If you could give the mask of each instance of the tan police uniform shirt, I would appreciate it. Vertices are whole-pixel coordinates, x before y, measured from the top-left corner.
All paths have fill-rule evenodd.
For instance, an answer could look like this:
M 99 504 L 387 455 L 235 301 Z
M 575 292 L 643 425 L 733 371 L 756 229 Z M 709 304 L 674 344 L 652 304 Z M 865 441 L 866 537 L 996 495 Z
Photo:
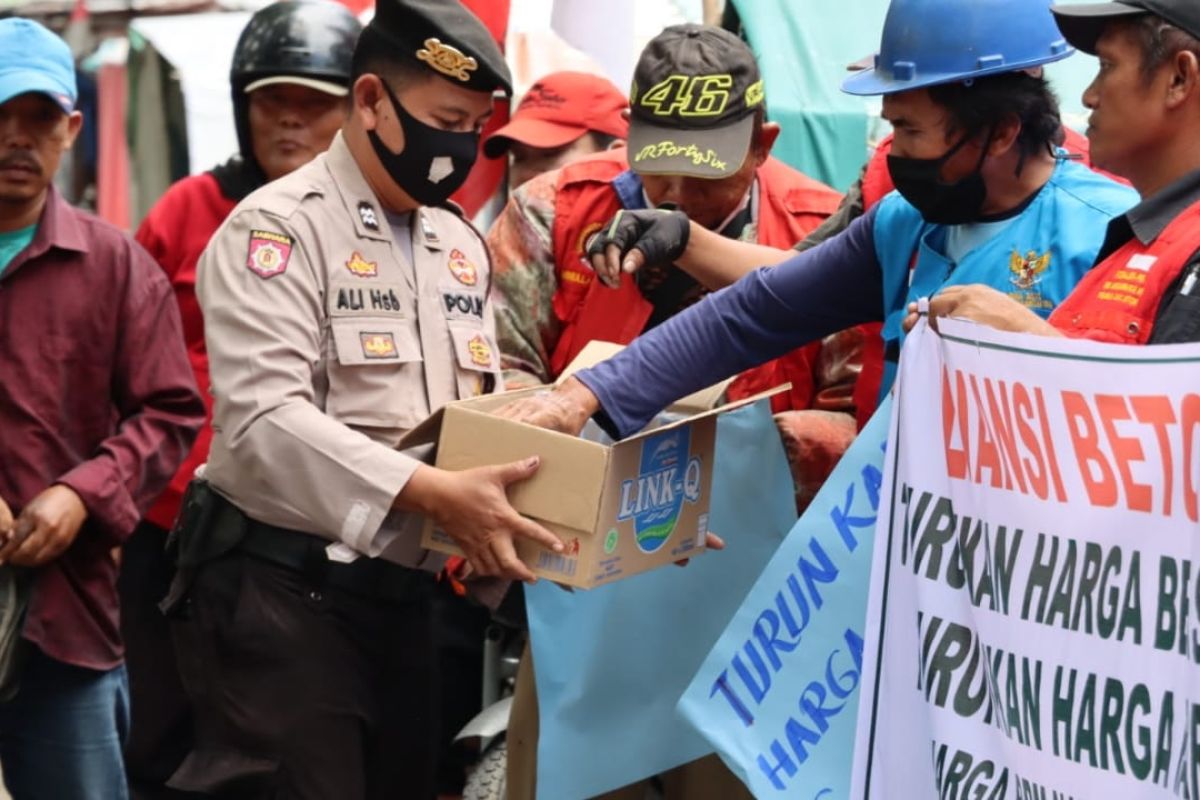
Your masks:
M 478 394 L 499 377 L 493 310 L 487 300 L 491 269 L 485 244 L 469 223 L 448 209 L 421 208 L 411 216 L 413 264 L 393 238 L 391 228 L 340 133 L 326 154 L 247 197 L 215 234 L 198 265 L 197 292 L 204 315 L 215 409 L 213 445 L 203 474 L 214 488 L 254 520 L 323 536 L 361 553 L 415 566 L 424 558 L 419 546 L 420 517 L 391 511 L 392 504 L 420 463 L 418 455 L 395 450 L 403 434 L 450 400 Z

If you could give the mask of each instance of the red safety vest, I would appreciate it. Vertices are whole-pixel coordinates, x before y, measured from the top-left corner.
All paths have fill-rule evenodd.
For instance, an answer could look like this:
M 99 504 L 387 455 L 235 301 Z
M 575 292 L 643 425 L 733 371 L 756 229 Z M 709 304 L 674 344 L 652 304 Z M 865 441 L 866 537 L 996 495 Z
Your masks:
M 1150 245 L 1144 245 L 1135 237 L 1092 269 L 1051 315 L 1048 322 L 1068 336 L 1121 344 L 1144 344 L 1149 341 L 1162 299 L 1200 246 L 1200 201 L 1181 212 Z
M 654 308 L 642 296 L 631 276 L 625 275 L 616 291 L 603 286 L 583 257 L 588 240 L 623 207 L 611 181 L 628 169 L 625 150 L 614 150 L 570 164 L 562 170 L 557 184 L 553 244 L 558 288 L 553 299 L 553 309 L 563 328 L 550 360 L 552 376 L 556 378 L 589 341 L 597 340 L 628 344 L 642 332 Z M 757 242 L 777 248 L 791 248 L 834 212 L 841 199 L 835 191 L 770 157 L 757 172 L 759 196 Z M 807 408 L 813 399 L 813 365 L 820 348 L 819 341 L 741 375 L 727 393 L 732 400 L 745 397 L 788 381 L 794 385 L 790 394 L 772 401 L 776 411 Z
M 861 430 L 877 408 L 884 369 L 884 351 L 881 333 L 882 325 L 877 322 L 862 326 L 867 333 L 862 353 L 862 368 L 853 393 L 858 426 Z M 895 188 L 887 166 L 887 157 L 891 150 L 893 135 L 888 135 L 880 143 L 865 169 L 862 181 L 862 187 L 864 211 L 874 206 Z M 1088 139 L 1080 134 L 1065 126 L 1063 148 L 1091 168 Z M 1100 170 L 1094 170 L 1118 182 L 1128 185 L 1127 180 Z

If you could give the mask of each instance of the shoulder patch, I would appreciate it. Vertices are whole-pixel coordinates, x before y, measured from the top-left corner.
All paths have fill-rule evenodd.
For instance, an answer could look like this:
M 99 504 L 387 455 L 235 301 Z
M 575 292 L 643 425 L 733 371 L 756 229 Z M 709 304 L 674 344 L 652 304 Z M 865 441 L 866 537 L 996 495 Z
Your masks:
M 247 258 L 247 268 L 263 279 L 268 279 L 284 273 L 287 268 L 293 245 L 292 237 L 275 232 L 260 230 L 251 230 Z

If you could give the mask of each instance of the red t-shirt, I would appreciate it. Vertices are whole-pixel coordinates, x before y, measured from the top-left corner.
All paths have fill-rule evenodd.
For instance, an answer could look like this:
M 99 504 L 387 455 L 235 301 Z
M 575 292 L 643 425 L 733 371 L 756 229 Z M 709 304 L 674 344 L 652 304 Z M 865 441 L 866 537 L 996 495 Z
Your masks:
M 135 238 L 149 251 L 165 272 L 172 286 L 181 316 L 188 357 L 204 402 L 206 411 L 205 423 L 189 455 L 164 492 L 146 516 L 147 520 L 165 529 L 172 526 L 179 509 L 183 494 L 197 467 L 207 459 L 212 436 L 212 401 L 202 315 L 195 291 L 197 261 L 212 236 L 236 206 L 236 202 L 223 195 L 215 178 L 209 172 L 186 178 L 172 185 L 151 210 L 137 231 Z

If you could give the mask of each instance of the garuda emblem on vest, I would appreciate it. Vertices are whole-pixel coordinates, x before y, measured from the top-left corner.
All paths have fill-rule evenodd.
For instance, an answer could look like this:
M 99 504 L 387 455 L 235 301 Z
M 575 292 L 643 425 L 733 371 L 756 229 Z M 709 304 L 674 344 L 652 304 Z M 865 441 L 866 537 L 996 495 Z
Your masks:
M 1015 248 L 1010 257 L 1010 270 L 1013 274 L 1009 281 L 1018 289 L 1027 290 L 1032 288 L 1041 282 L 1043 274 L 1050 265 L 1051 253 L 1047 252 L 1039 256 L 1036 251 L 1030 250 L 1023 258 Z

